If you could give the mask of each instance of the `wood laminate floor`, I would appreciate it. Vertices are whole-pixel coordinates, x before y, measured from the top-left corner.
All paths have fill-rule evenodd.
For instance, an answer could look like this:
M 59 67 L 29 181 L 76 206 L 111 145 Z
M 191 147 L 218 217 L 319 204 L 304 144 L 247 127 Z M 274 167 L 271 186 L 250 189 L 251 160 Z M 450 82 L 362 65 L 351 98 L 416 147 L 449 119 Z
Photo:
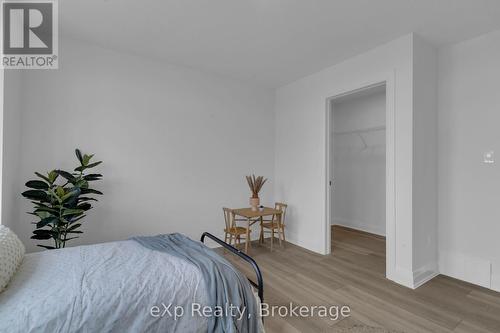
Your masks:
M 265 318 L 266 332 L 335 332 L 356 325 L 365 325 L 384 328 L 398 332 L 450 332 L 463 333 L 486 332 L 500 332 L 500 293 L 495 292 L 444 276 L 439 276 L 414 291 L 385 279 L 385 240 L 379 237 L 335 227 L 333 231 L 331 255 L 325 256 L 314 253 L 289 243 L 281 248 L 276 245 L 272 253 L 269 249 L 269 239 L 263 246 L 254 241 L 249 253 L 257 262 L 263 272 L 265 287 L 265 301 L 271 305 L 287 305 L 291 302 L 295 305 L 348 305 L 351 309 L 351 316 L 335 321 L 317 316 L 310 318 L 287 317 L 283 318 L 277 316 Z M 251 269 L 228 253 L 224 255 L 247 275 L 251 276 Z

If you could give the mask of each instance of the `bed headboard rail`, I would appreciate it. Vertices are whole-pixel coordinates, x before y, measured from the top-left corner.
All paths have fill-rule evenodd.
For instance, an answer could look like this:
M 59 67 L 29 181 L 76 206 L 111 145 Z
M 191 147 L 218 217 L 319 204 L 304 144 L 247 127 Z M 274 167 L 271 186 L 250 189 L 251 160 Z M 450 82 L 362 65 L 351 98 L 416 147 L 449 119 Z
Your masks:
M 255 260 L 243 252 L 230 245 L 213 235 L 207 232 L 204 232 L 201 237 L 201 242 L 204 244 L 206 236 L 212 240 L 231 252 L 232 253 L 238 256 L 250 264 L 253 268 L 256 274 L 257 282 L 255 282 L 249 278 L 248 279 L 251 284 L 258 290 L 258 295 L 262 304 L 263 300 L 263 280 L 261 271 Z

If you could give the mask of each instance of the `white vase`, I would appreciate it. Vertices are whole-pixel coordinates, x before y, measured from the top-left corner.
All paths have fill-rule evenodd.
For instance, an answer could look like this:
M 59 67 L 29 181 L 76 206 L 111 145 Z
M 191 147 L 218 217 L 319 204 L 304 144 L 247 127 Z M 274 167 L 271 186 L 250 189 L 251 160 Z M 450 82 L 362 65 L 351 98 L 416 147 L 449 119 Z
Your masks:
M 260 198 L 255 198 L 251 197 L 249 200 L 250 206 L 253 211 L 257 211 L 260 204 Z

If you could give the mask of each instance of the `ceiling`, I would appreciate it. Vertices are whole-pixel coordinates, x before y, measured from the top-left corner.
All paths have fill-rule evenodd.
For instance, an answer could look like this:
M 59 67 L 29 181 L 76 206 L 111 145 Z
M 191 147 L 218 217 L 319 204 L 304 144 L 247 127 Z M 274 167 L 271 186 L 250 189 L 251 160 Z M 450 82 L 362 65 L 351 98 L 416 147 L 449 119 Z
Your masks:
M 500 28 L 500 0 L 494 0 L 84 0 L 60 0 L 59 4 L 60 30 L 62 35 L 94 43 L 121 51 L 149 57 L 271 87 L 277 87 L 342 61 L 352 56 L 411 32 L 415 32 L 437 46 L 470 38 Z

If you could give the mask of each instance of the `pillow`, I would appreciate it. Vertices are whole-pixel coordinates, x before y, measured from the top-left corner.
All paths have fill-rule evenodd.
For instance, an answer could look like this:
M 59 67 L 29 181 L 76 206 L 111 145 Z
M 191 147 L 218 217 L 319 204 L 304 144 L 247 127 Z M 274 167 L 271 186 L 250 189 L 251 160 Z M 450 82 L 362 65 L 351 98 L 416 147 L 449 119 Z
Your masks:
M 12 278 L 20 265 L 23 259 L 25 252 L 25 247 L 16 235 L 6 226 L 0 225 L 0 293 L 4 290 L 9 282 Z

